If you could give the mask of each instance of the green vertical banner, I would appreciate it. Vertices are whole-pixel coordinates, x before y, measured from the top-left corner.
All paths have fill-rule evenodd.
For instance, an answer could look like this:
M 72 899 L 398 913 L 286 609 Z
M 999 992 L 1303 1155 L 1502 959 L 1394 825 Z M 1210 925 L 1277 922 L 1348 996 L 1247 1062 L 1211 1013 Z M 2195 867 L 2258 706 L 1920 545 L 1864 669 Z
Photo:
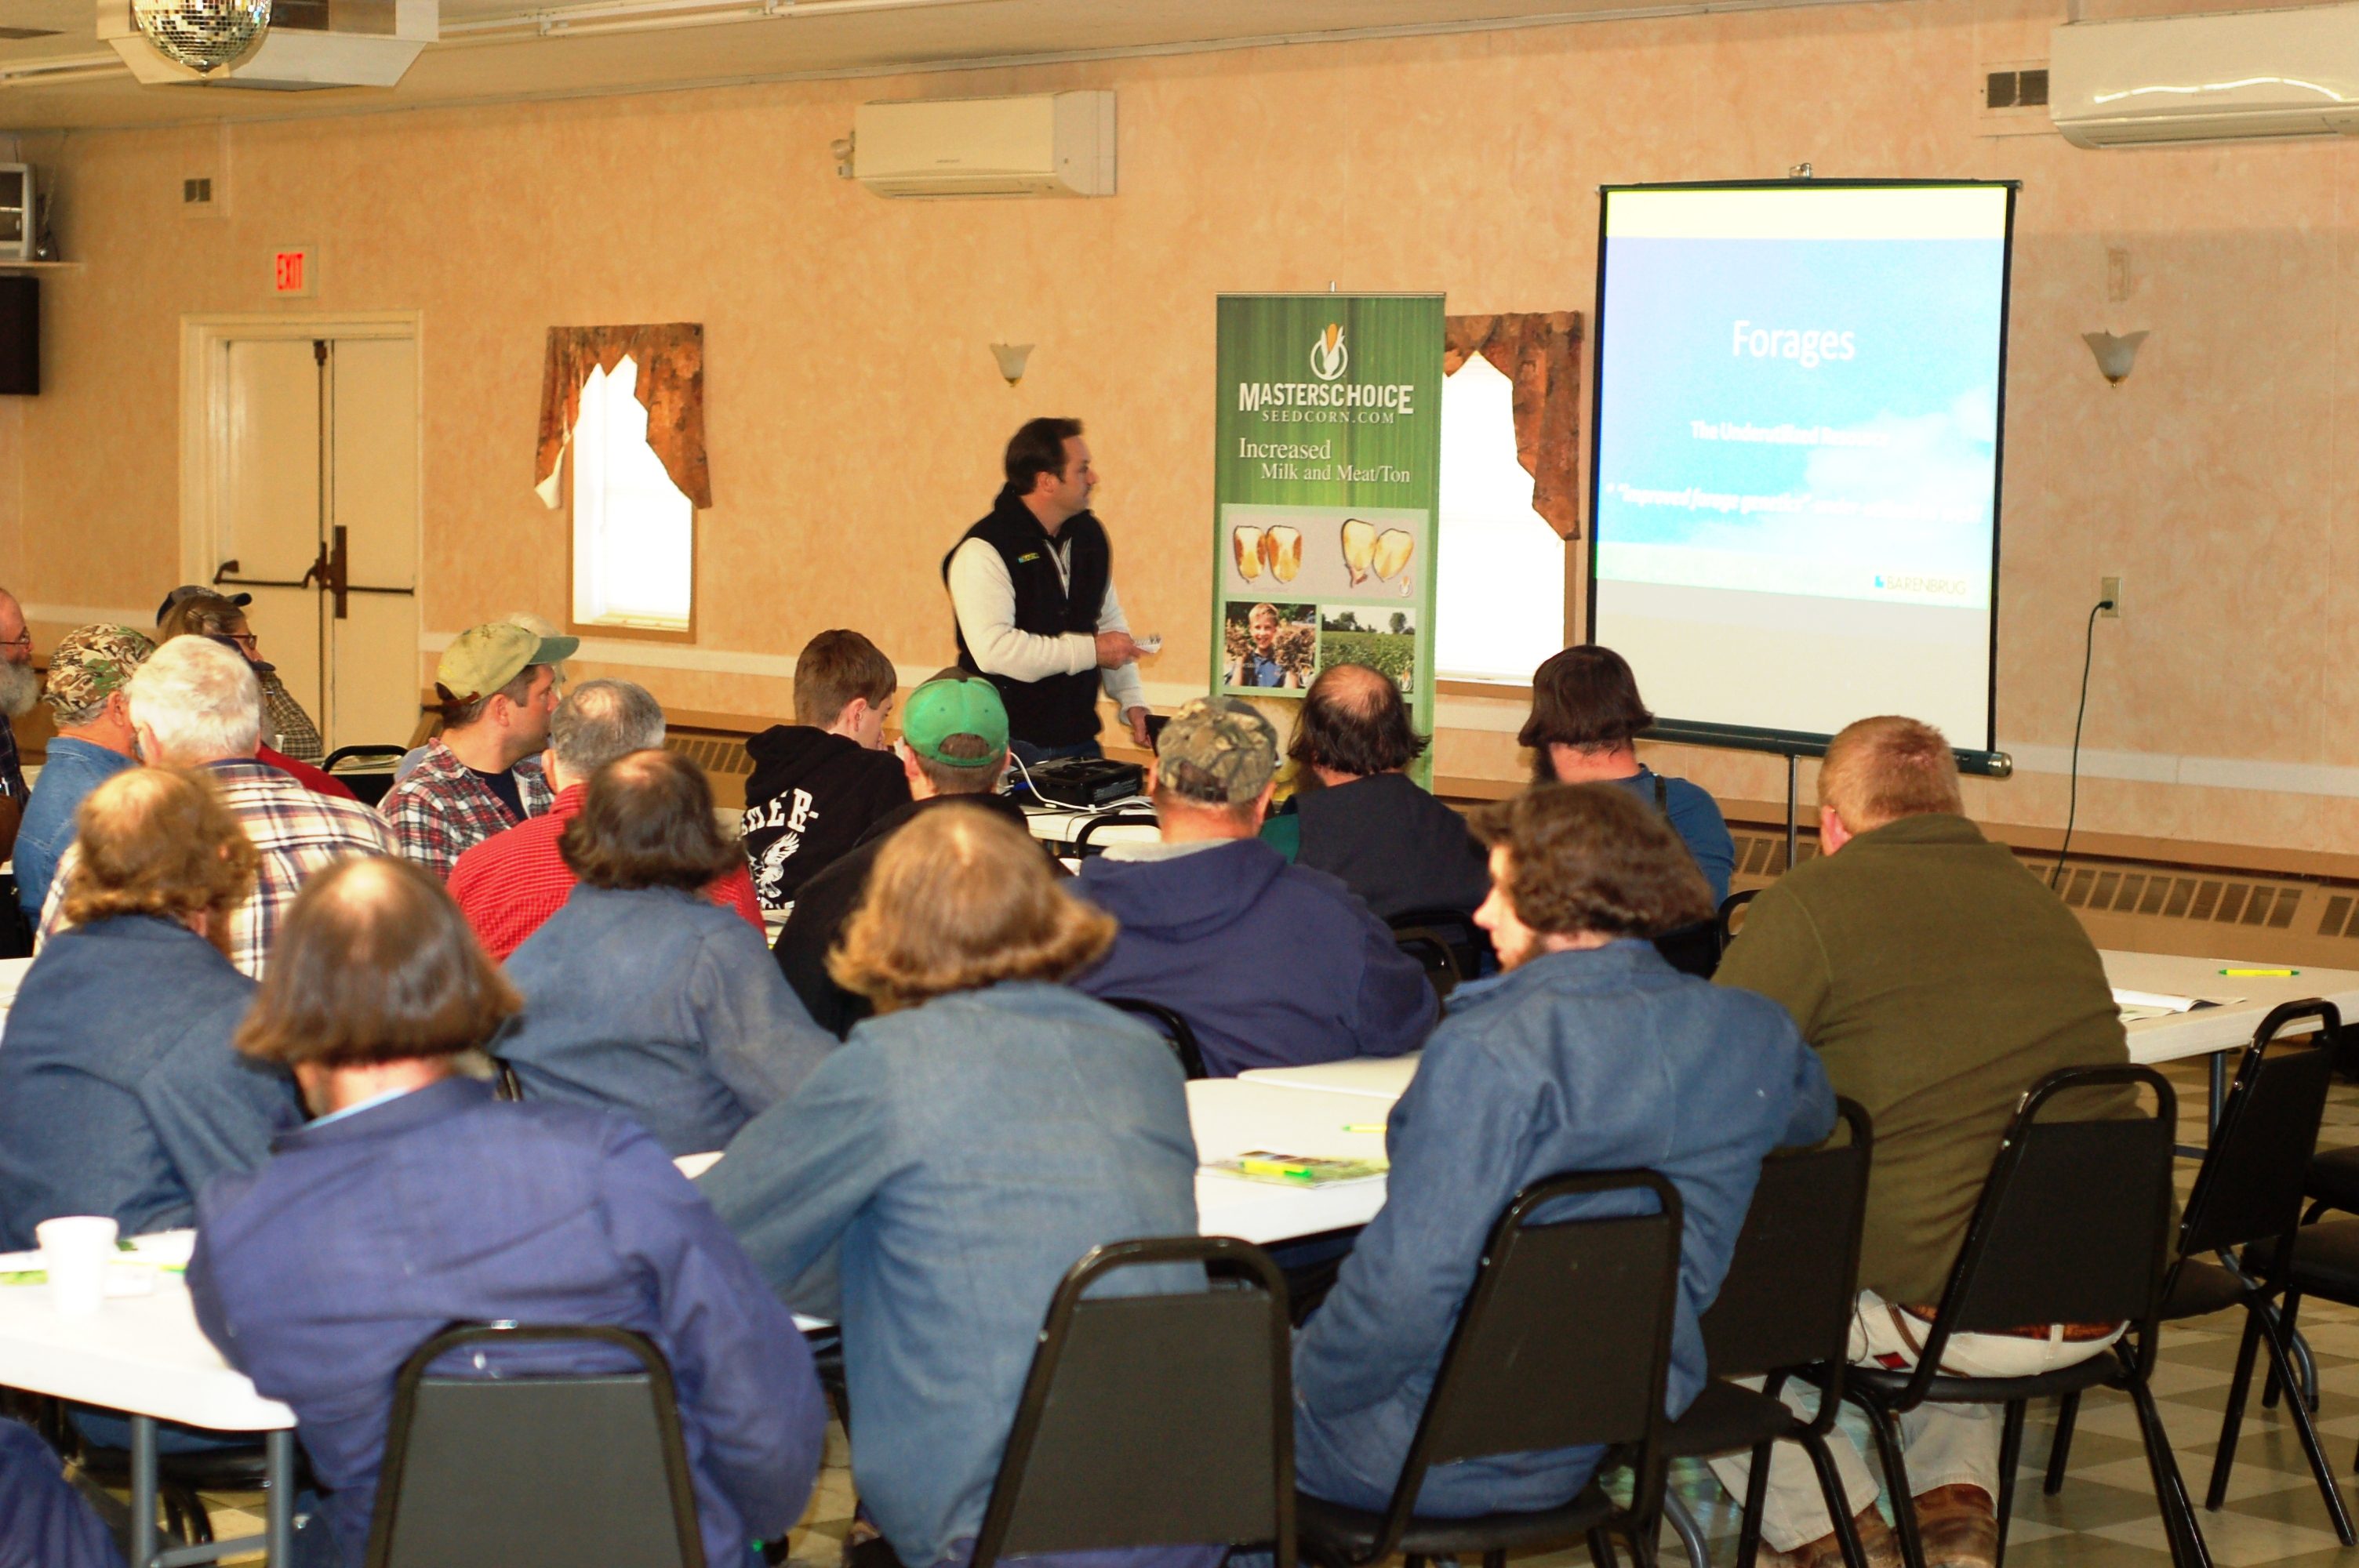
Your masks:
M 1218 300 L 1212 689 L 1261 697 L 1298 697 L 1321 669 L 1337 663 L 1366 664 L 1399 682 L 1421 731 L 1431 733 L 1434 719 L 1433 623 L 1444 323 L 1440 295 L 1222 296 Z M 1418 769 L 1430 781 L 1430 752 Z

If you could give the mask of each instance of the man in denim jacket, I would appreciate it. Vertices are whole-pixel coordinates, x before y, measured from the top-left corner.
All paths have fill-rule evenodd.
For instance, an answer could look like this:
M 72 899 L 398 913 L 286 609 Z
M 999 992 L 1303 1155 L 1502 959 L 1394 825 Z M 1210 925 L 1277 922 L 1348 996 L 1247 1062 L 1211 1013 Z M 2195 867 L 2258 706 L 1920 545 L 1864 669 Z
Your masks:
M 1566 1170 L 1654 1169 L 1677 1184 L 1686 1211 L 1667 1411 L 1683 1412 L 1707 1378 L 1698 1319 L 1718 1292 L 1766 1153 L 1781 1145 L 1815 1143 L 1832 1129 L 1834 1099 L 1817 1058 L 1775 1003 L 1678 974 L 1647 939 L 1712 914 L 1704 883 L 1672 830 L 1642 805 L 1609 784 L 1541 785 L 1499 809 L 1477 828 L 1490 848 L 1493 892 L 1475 917 L 1493 935 L 1506 973 L 1457 991 L 1388 1127 L 1389 1195 L 1295 1345 L 1298 1478 L 1307 1491 L 1350 1506 L 1378 1510 L 1388 1502 L 1492 1224 L 1518 1189 Z M 1589 1446 L 1463 1461 L 1430 1471 L 1419 1509 L 1446 1518 L 1546 1509 L 1569 1501 L 1593 1476 L 1602 1451 Z M 1585 1201 L 1603 1212 L 1629 1201 L 1614 1195 Z

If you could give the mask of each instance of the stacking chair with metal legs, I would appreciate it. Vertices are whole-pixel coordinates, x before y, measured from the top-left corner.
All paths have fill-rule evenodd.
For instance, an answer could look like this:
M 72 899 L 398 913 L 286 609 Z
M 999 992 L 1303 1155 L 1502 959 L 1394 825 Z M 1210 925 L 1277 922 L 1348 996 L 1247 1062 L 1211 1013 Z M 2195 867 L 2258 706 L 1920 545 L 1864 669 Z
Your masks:
M 2246 1321 L 2206 1496 L 2206 1509 L 2217 1510 L 2224 1500 L 2257 1347 L 2266 1343 L 2274 1374 L 2282 1379 L 2291 1365 L 2289 1305 L 2280 1311 L 2277 1300 L 2301 1273 L 2298 1261 L 2288 1270 L 2310 1166 L 2331 1082 L 2340 1015 L 2333 1005 L 2316 1000 L 2281 1005 L 2270 1012 L 2240 1058 L 2180 1226 L 2177 1260 L 2167 1281 L 2160 1319 L 2170 1323 L 2242 1306 Z M 2299 1400 L 2292 1401 L 2293 1421 L 2332 1523 L 2344 1546 L 2354 1544 L 2351 1521 L 2307 1409 Z M 2076 1413 L 2076 1396 L 2060 1411 L 2047 1483 L 2051 1495 L 2060 1488 Z M 2298 1048 L 2281 1043 L 2290 1025 L 2309 1022 L 2321 1044 Z M 2232 1249 L 2245 1249 L 2243 1264 L 2226 1262 Z
M 396 1377 L 365 1568 L 706 1568 L 672 1377 L 659 1350 L 644 1336 L 614 1326 L 484 1325 L 453 1326 L 413 1352 Z M 436 1375 L 433 1367 L 461 1349 L 563 1345 L 607 1347 L 623 1371 L 489 1378 Z
M 1778 1439 L 1799 1444 L 1814 1466 L 1848 1568 L 1864 1568 L 1864 1553 L 1825 1440 L 1839 1416 L 1854 1303 L 1874 1133 L 1867 1112 L 1853 1100 L 1836 1102 L 1848 1139 L 1817 1148 L 1774 1155 L 1765 1162 L 1719 1294 L 1701 1324 L 1712 1379 L 1662 1437 L 1666 1458 L 1702 1458 L 1749 1448 L 1753 1462 L 1735 1560 L 1737 1568 L 1751 1568 L 1758 1550 L 1771 1449 Z M 1812 1419 L 1801 1420 L 1778 1395 L 1783 1383 L 1800 1375 L 1820 1386 L 1820 1402 Z M 1766 1387 L 1757 1392 L 1727 1379 L 1765 1376 Z M 1697 1546 L 1680 1530 L 1693 1558 Z
M 1197 1037 L 1189 1022 L 1175 1011 L 1162 1004 L 1135 998 L 1105 998 L 1107 1004 L 1147 1019 L 1165 1035 L 1182 1066 L 1185 1076 L 1190 1080 L 1201 1079 L 1208 1076 Z
M 2002 1563 L 2027 1401 L 2104 1385 L 2123 1390 L 2134 1402 L 2171 1554 L 2179 1568 L 2208 1568 L 2211 1561 L 2147 1385 L 2158 1346 L 2158 1321 L 2169 1245 L 2176 1103 L 2170 1086 L 2149 1067 L 2121 1065 L 2070 1069 L 2049 1075 L 2025 1095 L 2004 1136 L 1914 1368 L 1897 1370 L 1854 1365 L 1846 1371 L 1844 1396 L 1866 1411 L 1894 1505 L 1897 1542 L 1908 1568 L 1926 1568 L 1897 1419 L 1924 1403 L 1996 1404 L 2005 1408 L 1996 1508 L 1998 1559 Z M 2027 1325 L 2128 1323 L 2126 1342 L 2071 1365 L 2021 1378 L 1971 1377 L 1940 1369 L 1952 1334 L 2010 1334 Z M 2039 1119 L 2056 1097 L 2081 1089 L 2137 1087 L 2152 1092 L 2156 1112 L 2088 1119 Z
M 1490 1233 L 1388 1505 L 1382 1514 L 1353 1509 L 1303 1493 L 1297 1503 L 1304 1552 L 1330 1568 L 1363 1568 L 1401 1552 L 1412 1566 L 1435 1556 L 1481 1556 L 1485 1568 L 1502 1568 L 1509 1550 L 1549 1549 L 1585 1539 L 1600 1568 L 1615 1563 L 1611 1533 L 1627 1538 L 1641 1568 L 1651 1568 L 1664 1485 L 1664 1402 L 1680 1268 L 1682 1214 L 1678 1190 L 1659 1173 L 1635 1172 L 1560 1173 L 1526 1188 L 1509 1203 Z M 1414 1509 L 1430 1470 L 1459 1461 L 1603 1444 L 1634 1471 L 1630 1501 L 1617 1507 L 1594 1479 L 1569 1502 L 1547 1510 L 1461 1518 L 1420 1517 Z M 1654 1214 L 1549 1221 L 1541 1213 L 1569 1197 L 1651 1191 L 1658 1206 Z
M 1425 967 L 1429 980 L 1440 997 L 1446 998 L 1461 984 L 1479 977 L 1492 950 L 1487 934 L 1474 923 L 1469 911 L 1438 908 L 1415 908 L 1390 916 L 1386 922 L 1397 947 Z
M 1177 1238 L 1118 1242 L 1093 1249 L 1069 1272 L 1052 1299 L 973 1553 L 972 1568 L 988 1568 L 1005 1555 L 1202 1543 L 1272 1548 L 1276 1568 L 1295 1568 L 1290 1325 L 1284 1284 L 1276 1264 L 1258 1248 L 1230 1238 Z M 1086 1300 L 1092 1287 L 1124 1271 L 1176 1265 L 1210 1272 L 1210 1289 Z

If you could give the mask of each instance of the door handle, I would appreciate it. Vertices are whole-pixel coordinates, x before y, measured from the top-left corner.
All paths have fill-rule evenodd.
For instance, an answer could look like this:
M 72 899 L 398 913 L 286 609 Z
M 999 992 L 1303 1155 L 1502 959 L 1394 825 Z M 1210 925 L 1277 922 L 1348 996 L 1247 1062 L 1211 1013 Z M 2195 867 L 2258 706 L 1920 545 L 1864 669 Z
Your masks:
M 312 588 L 324 568 L 326 552 L 323 546 L 321 558 L 314 561 L 300 579 L 292 580 L 252 579 L 235 575 L 240 569 L 240 562 L 234 558 L 221 562 L 211 580 L 213 586 L 223 586 L 295 589 Z
M 347 595 L 356 593 L 414 596 L 415 589 L 356 585 L 348 582 L 349 558 L 348 527 L 337 524 L 332 531 L 332 547 L 323 543 L 320 562 L 315 564 L 321 588 L 334 597 L 334 619 L 348 619 Z

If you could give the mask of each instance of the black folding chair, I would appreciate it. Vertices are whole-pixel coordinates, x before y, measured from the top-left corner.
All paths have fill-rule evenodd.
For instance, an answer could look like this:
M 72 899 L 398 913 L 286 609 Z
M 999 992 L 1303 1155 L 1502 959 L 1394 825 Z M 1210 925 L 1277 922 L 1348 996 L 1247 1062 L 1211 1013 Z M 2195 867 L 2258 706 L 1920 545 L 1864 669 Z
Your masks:
M 2292 1366 L 2288 1327 L 2277 1311 L 2276 1299 L 2286 1292 L 2307 1167 L 2313 1152 L 2333 1068 L 2339 1013 L 2332 1004 L 2313 1000 L 2281 1005 L 2268 1014 L 2239 1061 L 2181 1219 L 2176 1261 L 2167 1281 L 2160 1321 L 2179 1321 L 2242 1306 L 2245 1314 L 2245 1334 L 2227 1400 L 2204 1506 L 2216 1511 L 2223 1503 L 2257 1347 L 2266 1342 L 2275 1373 L 2282 1379 Z M 2345 1546 L 2354 1544 L 2352 1524 L 2303 1400 L 2292 1400 L 2295 1425 L 2337 1532 Z M 2050 1496 L 2060 1488 L 2079 1399 L 2073 1393 L 2060 1411 L 2046 1483 Z M 2321 1038 L 2319 1046 L 2272 1049 L 2290 1024 L 2308 1020 Z M 2244 1264 L 2231 1264 L 2228 1253 L 2245 1248 Z
M 1104 998 L 1106 1004 L 1150 1020 L 1165 1034 L 1190 1081 L 1208 1076 L 1199 1044 L 1190 1025 L 1176 1011 L 1158 1003 L 1134 998 Z
M 1897 1418 L 1926 1402 L 2005 1406 L 1997 1499 L 1998 1559 L 2003 1562 L 2027 1404 L 2034 1398 L 2072 1394 L 2101 1384 L 2126 1391 L 2136 1408 L 2167 1536 L 2178 1568 L 2210 1568 L 2210 1559 L 2147 1384 L 2158 1346 L 2158 1319 L 2169 1245 L 2176 1101 L 2169 1084 L 2149 1067 L 2108 1065 L 2050 1073 L 2025 1095 L 2005 1133 L 1914 1368 L 1895 1370 L 1856 1364 L 1846 1370 L 1844 1396 L 1866 1411 L 1895 1506 L 1896 1533 L 1908 1568 L 1926 1568 Z M 1940 1363 L 1954 1333 L 2006 1334 L 2027 1325 L 2131 1324 L 2127 1341 L 2066 1368 L 2018 1378 L 1966 1377 L 1941 1372 Z M 2038 1113 L 2060 1094 L 2137 1085 L 2153 1092 L 2155 1114 L 2040 1121 Z
M 494 1072 L 494 1098 L 502 1102 L 521 1102 L 525 1097 L 519 1075 L 511 1064 L 502 1057 L 491 1056 L 490 1060 Z
M 397 765 L 408 748 L 381 744 L 340 747 L 327 755 L 321 768 L 352 789 L 364 805 L 378 806 L 394 784 Z M 339 773 L 339 764 L 347 763 L 382 762 L 382 766 L 356 766 Z
M 1680 1266 L 1682 1211 L 1676 1187 L 1655 1172 L 1560 1173 L 1523 1189 L 1495 1223 L 1386 1511 L 1373 1514 L 1302 1493 L 1298 1505 L 1305 1550 L 1331 1568 L 1364 1568 L 1399 1551 L 1416 1566 L 1431 1556 L 1481 1554 L 1485 1568 L 1503 1568 L 1509 1550 L 1548 1549 L 1586 1538 L 1594 1561 L 1606 1568 L 1615 1562 L 1609 1531 L 1623 1532 L 1643 1568 L 1652 1564 L 1665 1486 L 1664 1403 Z M 1631 1501 L 1618 1508 L 1593 1479 L 1578 1496 L 1554 1509 L 1459 1519 L 1428 1518 L 1413 1511 L 1430 1469 L 1458 1461 L 1601 1444 L 1621 1451 L 1635 1473 Z M 1652 1192 L 1659 1207 L 1654 1215 L 1549 1221 L 1541 1212 L 1569 1197 L 1632 1190 Z
M 2277 1317 L 2277 1335 L 2270 1340 L 2273 1363 L 2263 1403 L 2272 1406 L 2288 1374 L 2277 1364 L 2278 1338 L 2286 1342 L 2298 1374 L 2302 1368 L 2302 1349 L 2294 1334 L 2300 1303 L 2306 1295 L 2347 1304 L 2359 1304 L 2359 1219 L 2321 1219 L 2329 1212 L 2359 1210 L 2359 1152 L 2349 1147 L 2313 1155 L 2304 1174 L 2304 1196 L 2312 1200 L 2291 1240 L 2291 1257 L 2282 1266 L 2261 1248 L 2246 1247 L 2242 1266 L 2248 1271 L 2284 1284 L 2282 1304 Z M 2308 1419 L 2317 1407 L 2314 1381 L 2294 1383 L 2307 1391 L 2291 1400 L 2297 1424 L 2322 1488 L 2332 1487 L 2312 1446 L 2313 1423 Z M 2331 1031 L 2322 1036 L 2326 1055 L 2339 1055 L 2344 1042 Z M 2307 1004 L 2339 1022 L 2339 1014 L 2329 1003 Z M 2332 1507 L 2340 1505 L 2339 1491 L 2328 1490 Z
M 671 1375 L 662 1355 L 646 1336 L 611 1325 L 455 1325 L 424 1343 L 397 1374 L 365 1568 L 704 1568 L 705 1561 Z M 607 1346 L 635 1369 L 591 1374 L 455 1377 L 431 1369 L 455 1350 L 567 1344 Z
M 972 1568 L 988 1568 L 1005 1555 L 1198 1543 L 1271 1547 L 1277 1568 L 1295 1568 L 1289 1325 L 1285 1287 L 1276 1264 L 1257 1247 L 1226 1237 L 1121 1241 L 1093 1249 L 1070 1271 L 1052 1299 L 973 1550 Z M 1086 1299 L 1093 1286 L 1124 1271 L 1173 1265 L 1201 1267 L 1214 1275 L 1209 1290 Z
M 1846 1098 L 1836 1102 L 1847 1140 L 1766 1159 L 1719 1294 L 1701 1323 L 1712 1379 L 1662 1437 L 1666 1458 L 1701 1458 L 1749 1448 L 1753 1460 L 1734 1563 L 1750 1568 L 1757 1553 L 1772 1445 L 1780 1439 L 1798 1443 L 1812 1462 L 1848 1568 L 1864 1568 L 1864 1553 L 1825 1440 L 1840 1414 L 1873 1149 L 1872 1121 L 1864 1108 Z M 1816 1413 L 1805 1422 L 1777 1396 L 1792 1377 L 1804 1377 L 1821 1389 Z M 1763 1390 L 1748 1390 L 1729 1379 L 1765 1377 Z
M 1457 986 L 1482 974 L 1492 947 L 1487 935 L 1466 911 L 1434 907 L 1406 910 L 1386 919 L 1397 947 L 1420 962 L 1438 996 L 1447 998 Z
M 1717 929 L 1720 952 L 1723 955 L 1741 929 L 1745 908 L 1762 890 L 1756 889 L 1733 893 L 1720 904 L 1717 914 Z

